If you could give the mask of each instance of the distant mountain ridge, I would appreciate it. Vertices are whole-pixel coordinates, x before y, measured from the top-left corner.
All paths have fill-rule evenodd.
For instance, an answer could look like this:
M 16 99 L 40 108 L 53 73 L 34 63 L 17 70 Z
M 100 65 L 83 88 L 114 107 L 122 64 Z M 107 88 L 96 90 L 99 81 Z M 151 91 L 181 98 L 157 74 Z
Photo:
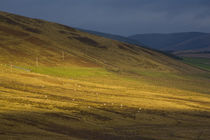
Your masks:
M 110 39 L 119 41 L 127 43 L 141 46 L 145 46 L 144 44 L 136 40 L 126 37 L 119 35 L 112 34 L 106 33 L 95 31 L 89 30 L 78 28 L 77 28 L 78 30 L 92 34 L 103 37 L 108 38 Z
M 184 32 L 182 33 L 161 34 L 156 33 L 152 34 L 139 34 L 127 37 L 134 40 L 140 41 L 149 46 L 156 49 L 163 50 L 170 50 L 174 51 L 181 50 L 198 49 L 205 48 L 210 46 L 210 33 L 194 32 Z
M 184 33 L 180 33 L 160 34 L 156 33 L 152 34 L 139 34 L 131 36 L 128 37 L 128 38 L 141 42 L 154 49 L 160 50 L 163 51 L 171 52 L 176 55 L 195 55 L 201 57 L 206 57 L 206 56 L 210 57 L 210 52 L 209 54 L 210 48 L 210 33 L 194 32 L 182 32 Z

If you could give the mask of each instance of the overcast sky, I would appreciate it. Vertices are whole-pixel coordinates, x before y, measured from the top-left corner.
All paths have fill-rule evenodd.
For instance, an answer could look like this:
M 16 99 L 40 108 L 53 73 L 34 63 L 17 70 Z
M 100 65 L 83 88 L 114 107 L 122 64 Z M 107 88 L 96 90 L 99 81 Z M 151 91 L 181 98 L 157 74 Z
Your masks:
M 0 10 L 14 13 L 30 17 L 43 19 L 60 23 L 68 25 L 73 27 L 77 27 L 92 30 L 109 33 L 117 34 L 126 36 L 141 33 L 161 33 L 182 32 L 195 31 L 206 32 L 210 32 L 210 0 L 0 0 Z

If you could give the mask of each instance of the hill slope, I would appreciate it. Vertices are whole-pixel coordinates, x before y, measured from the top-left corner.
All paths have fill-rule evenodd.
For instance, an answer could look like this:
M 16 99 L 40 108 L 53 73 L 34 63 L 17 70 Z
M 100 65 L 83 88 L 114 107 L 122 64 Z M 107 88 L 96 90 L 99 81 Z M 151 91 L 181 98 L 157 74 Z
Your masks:
M 209 86 L 210 78 L 208 72 L 192 67 L 177 60 L 169 57 L 161 53 L 137 46 L 124 43 L 104 38 L 79 31 L 70 27 L 41 20 L 33 19 L 7 13 L 0 11 L 0 139 L 77 139 L 75 140 L 88 139 L 114 140 L 118 139 L 147 140 L 156 140 L 181 139 L 185 140 L 194 139 L 210 139 L 210 129 L 209 125 L 210 121 L 210 90 Z
M 160 53 L 144 48 L 137 46 L 119 42 L 82 32 L 66 26 L 53 23 L 45 22 L 41 20 L 36 20 L 1 12 L 0 24 L 1 34 L 1 42 L 0 44 L 1 48 L 0 55 L 2 56 L 0 61 L 6 63 L 10 63 L 16 65 L 22 64 L 27 65 L 36 65 L 36 59 L 40 59 L 39 60 L 40 65 L 73 65 L 71 64 L 80 65 L 92 65 L 96 66 L 105 67 L 112 70 L 132 72 L 133 68 L 138 69 L 150 69 L 160 71 L 172 71 L 187 70 L 185 69 L 193 70 L 187 66 L 182 63 L 164 55 Z M 63 62 L 63 51 L 65 58 Z
M 111 40 L 81 32 L 72 28 L 65 26 L 53 23 L 46 22 L 39 20 L 29 19 L 12 15 L 5 13 L 1 13 L 1 23 L 0 27 L 1 31 L 1 50 L 0 52 L 2 57 L 1 62 L 7 63 L 7 62 L 15 64 L 21 63 L 30 65 L 34 65 L 38 56 L 40 65 L 60 65 L 62 62 L 66 65 L 70 64 L 81 65 L 91 65 L 104 66 L 107 68 L 122 70 L 127 69 L 127 70 L 134 66 L 138 69 L 155 69 L 159 70 L 168 71 L 173 69 L 165 62 L 166 58 L 174 66 L 178 64 L 183 65 L 180 63 L 159 53 L 143 48 Z M 62 59 L 63 51 L 65 56 L 64 62 Z M 85 64 L 82 64 L 84 60 Z

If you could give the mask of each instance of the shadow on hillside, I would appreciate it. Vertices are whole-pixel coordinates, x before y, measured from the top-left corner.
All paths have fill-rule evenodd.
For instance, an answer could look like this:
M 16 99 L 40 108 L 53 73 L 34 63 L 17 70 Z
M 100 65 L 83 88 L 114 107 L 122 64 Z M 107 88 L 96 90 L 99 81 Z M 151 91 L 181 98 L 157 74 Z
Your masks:
M 62 138 L 68 137 L 72 137 L 80 139 L 96 139 L 105 140 L 109 139 L 110 140 L 124 139 L 149 140 L 153 140 L 148 138 L 137 136 L 116 135 L 106 128 L 97 127 L 93 124 L 94 125 L 91 125 L 77 118 L 71 117 L 68 115 L 56 113 L 46 113 L 24 112 L 16 112 L 14 113 L 0 113 L 0 138 L 3 137 L 8 136 L 8 137 L 12 136 L 16 138 L 20 138 L 24 136 L 30 137 L 33 138 L 37 138 L 42 136 L 55 138 L 59 135 Z M 41 131 L 42 133 L 39 132 Z
M 184 112 L 186 111 L 169 111 L 147 110 L 142 110 L 138 113 L 136 113 L 136 118 L 129 118 L 123 117 L 120 114 L 108 111 L 113 118 L 104 120 L 97 116 L 93 119 L 90 118 L 95 113 L 81 112 L 77 115 L 73 114 L 67 114 L 60 112 L 26 112 L 0 113 L 0 138 L 4 136 L 11 136 L 18 137 L 27 136 L 32 138 L 35 137 L 39 137 L 43 136 L 55 138 L 55 136 L 59 136 L 65 138 L 72 137 L 82 139 L 86 139 L 115 140 L 119 139 L 144 140 L 154 140 L 154 138 L 160 139 L 169 137 L 186 139 L 190 139 L 194 137 L 198 137 L 203 139 L 210 138 L 210 125 L 210 112 L 192 111 Z M 113 117 L 113 114 L 120 115 L 116 117 Z

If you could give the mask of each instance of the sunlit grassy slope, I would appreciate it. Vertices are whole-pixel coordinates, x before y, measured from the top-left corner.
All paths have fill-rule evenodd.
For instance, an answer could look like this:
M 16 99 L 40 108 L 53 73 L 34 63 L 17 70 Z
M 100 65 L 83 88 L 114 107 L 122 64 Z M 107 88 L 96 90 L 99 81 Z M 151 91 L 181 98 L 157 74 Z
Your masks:
M 209 73 L 195 68 L 157 52 L 140 47 L 119 42 L 99 37 L 78 31 L 72 28 L 57 24 L 23 17 L 1 12 L 0 15 L 0 129 L 0 139 L 90 139 L 107 140 L 125 139 L 148 140 L 206 140 L 210 139 L 210 78 Z

